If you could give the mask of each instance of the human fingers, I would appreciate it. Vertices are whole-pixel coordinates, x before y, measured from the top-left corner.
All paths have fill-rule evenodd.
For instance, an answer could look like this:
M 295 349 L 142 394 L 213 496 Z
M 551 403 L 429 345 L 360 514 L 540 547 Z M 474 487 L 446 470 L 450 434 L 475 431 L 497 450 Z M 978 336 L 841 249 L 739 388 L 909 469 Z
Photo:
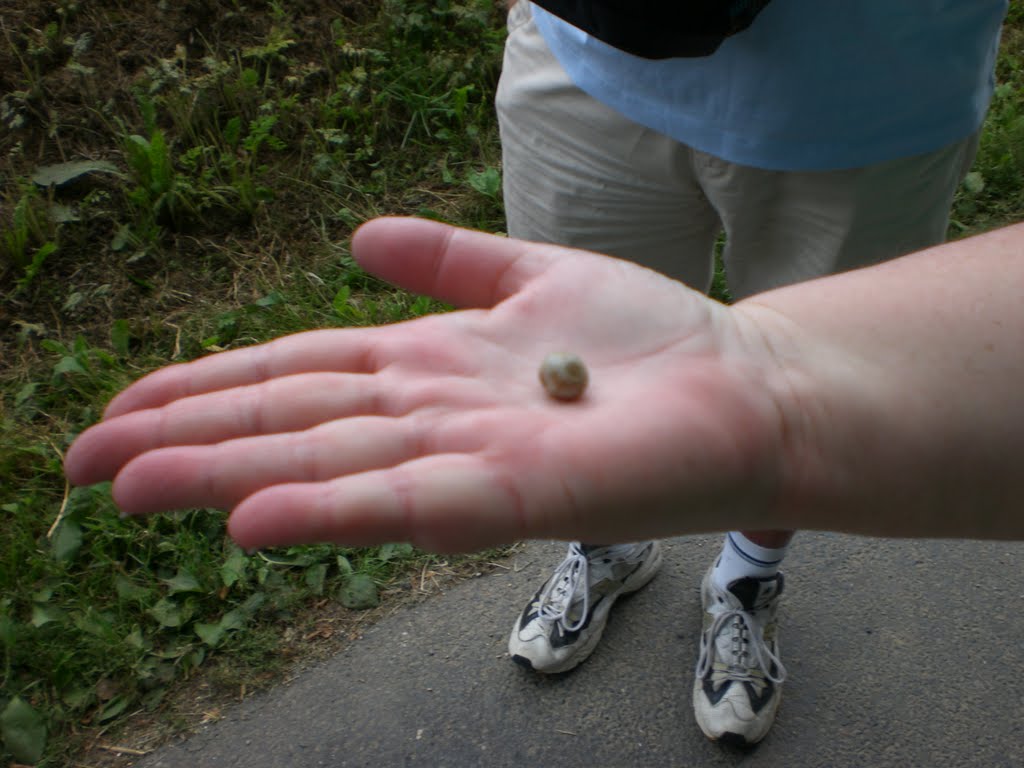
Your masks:
M 229 518 L 228 532 L 239 545 L 248 549 L 301 543 L 332 542 L 356 546 L 393 541 L 408 541 L 425 550 L 440 552 L 474 551 L 489 545 L 511 542 L 529 536 L 544 536 L 541 520 L 526 518 L 528 505 L 515 478 L 505 475 L 497 465 L 489 464 L 479 456 L 444 454 L 411 461 L 395 467 L 351 475 L 326 482 L 279 485 L 260 490 L 238 504 Z
M 263 344 L 219 353 L 190 362 L 171 365 L 160 369 L 135 382 L 112 399 L 104 413 L 104 418 L 109 419 L 134 410 L 157 407 L 178 399 L 198 394 L 253 384 L 278 377 L 310 372 L 325 371 L 360 373 L 373 373 L 380 365 L 376 353 L 389 328 L 361 328 L 316 330 L 285 336 Z
M 327 372 L 372 374 L 394 365 L 427 367 L 439 373 L 462 370 L 468 355 L 455 337 L 461 333 L 464 325 L 472 324 L 475 312 L 465 312 L 423 317 L 397 324 L 379 327 L 317 330 L 289 335 L 260 345 L 219 353 L 190 362 L 167 366 L 140 379 L 115 396 L 105 410 L 104 419 L 110 419 L 135 410 L 159 407 L 173 401 L 209 392 L 222 391 L 303 373 Z
M 490 308 L 517 292 L 552 263 L 556 248 L 463 229 L 423 219 L 387 217 L 373 220 L 361 226 L 353 236 L 352 253 L 357 262 L 368 271 L 393 284 L 415 293 L 428 295 L 464 308 Z
M 112 492 L 118 507 L 127 514 L 148 514 L 193 507 L 231 508 L 242 499 L 264 487 L 285 483 L 324 481 L 335 477 L 402 463 L 432 450 L 432 436 L 424 427 L 424 420 L 383 417 L 356 417 L 329 422 L 306 431 L 235 439 L 212 445 L 166 447 L 149 451 L 130 460 L 115 477 Z
M 245 436 L 300 431 L 321 423 L 352 415 L 392 413 L 397 404 L 382 395 L 382 389 L 371 376 L 359 374 L 316 373 L 289 376 L 258 384 L 176 400 L 162 407 L 138 410 L 102 422 L 84 431 L 68 450 L 65 459 L 65 473 L 72 484 L 86 485 L 110 479 L 133 457 L 160 447 L 211 444 Z

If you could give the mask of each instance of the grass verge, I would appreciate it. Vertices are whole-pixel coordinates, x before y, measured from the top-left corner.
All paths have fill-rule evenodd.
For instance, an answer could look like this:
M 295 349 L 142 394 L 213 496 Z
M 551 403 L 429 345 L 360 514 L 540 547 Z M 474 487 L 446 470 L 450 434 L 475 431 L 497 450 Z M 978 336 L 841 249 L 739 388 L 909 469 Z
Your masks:
M 97 418 L 105 402 L 127 382 L 160 365 L 309 328 L 393 322 L 440 309 L 434 302 L 397 291 L 363 274 L 347 256 L 347 238 L 359 221 L 386 212 L 416 213 L 485 229 L 501 229 L 497 143 L 491 101 L 500 61 L 503 15 L 490 2 L 249 2 L 198 0 L 180 4 L 14 3 L 0 30 L 0 173 L 0 292 L 2 515 L 0 534 L 0 723 L 9 759 L 63 766 L 127 719 L 175 710 L 167 703 L 189 685 L 251 691 L 293 662 L 296 636 L 312 640 L 349 635 L 374 606 L 394 604 L 429 590 L 431 576 L 478 572 L 495 552 L 457 561 L 431 557 L 402 544 L 372 548 L 300 547 L 248 556 L 225 540 L 223 514 L 203 509 L 142 520 L 118 518 L 106 486 L 68 489 L 61 475 L 61 455 L 74 435 Z

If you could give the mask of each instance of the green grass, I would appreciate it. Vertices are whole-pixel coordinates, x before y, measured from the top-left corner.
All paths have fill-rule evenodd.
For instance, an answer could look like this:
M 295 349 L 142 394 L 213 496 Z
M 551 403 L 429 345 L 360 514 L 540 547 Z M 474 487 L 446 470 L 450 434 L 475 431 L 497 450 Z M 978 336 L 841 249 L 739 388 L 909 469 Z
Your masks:
M 217 1 L 203 27 L 175 11 L 154 31 L 154 7 L 104 10 L 67 2 L 44 8 L 28 2 L 5 27 L 0 138 L 0 291 L 3 295 L 0 439 L 0 643 L 0 725 L 12 760 L 67 766 L 86 737 L 139 711 L 159 711 L 167 696 L 218 659 L 217 677 L 250 682 L 277 666 L 285 634 L 326 600 L 352 612 L 374 605 L 408 574 L 439 562 L 402 544 L 358 550 L 316 545 L 248 556 L 225 539 L 223 513 L 205 509 L 141 520 L 118 518 L 106 486 L 68 489 L 61 473 L 61 453 L 120 387 L 162 364 L 314 327 L 389 323 L 440 309 L 436 303 L 397 291 L 363 274 L 347 255 L 347 238 L 357 223 L 384 212 L 415 213 L 491 230 L 501 229 L 499 157 L 491 99 L 500 62 L 503 16 L 490 2 L 350 4 L 341 15 L 308 16 L 308 5 L 257 1 L 245 6 Z
M 356 611 L 438 561 L 399 545 L 374 548 L 300 547 L 248 556 L 225 539 L 223 514 L 209 510 L 121 520 L 106 488 L 68 489 L 61 471 L 61 453 L 118 389 L 155 367 L 309 328 L 393 322 L 440 309 L 433 301 L 399 292 L 362 273 L 349 258 L 346 240 L 359 222 L 382 213 L 418 214 L 491 231 L 502 230 L 499 152 L 492 104 L 503 40 L 503 14 L 491 1 L 355 0 L 350 3 L 214 0 L 198 4 L 104 4 L 10 2 L 0 33 L 0 489 L 0 727 L 22 763 L 43 748 L 42 766 L 71 765 L 85 741 L 141 711 L 174 716 L 167 703 L 189 680 L 205 673 L 234 686 L 280 668 L 288 634 L 306 626 L 315 605 Z M 956 200 L 952 233 L 957 236 L 1024 218 L 1024 19 L 1015 5 L 999 65 L 999 87 L 972 176 Z
M 950 235 L 956 237 L 972 234 L 1024 219 L 1024 6 L 1011 4 L 997 68 L 997 86 L 981 139 L 974 166 L 961 188 L 954 203 Z

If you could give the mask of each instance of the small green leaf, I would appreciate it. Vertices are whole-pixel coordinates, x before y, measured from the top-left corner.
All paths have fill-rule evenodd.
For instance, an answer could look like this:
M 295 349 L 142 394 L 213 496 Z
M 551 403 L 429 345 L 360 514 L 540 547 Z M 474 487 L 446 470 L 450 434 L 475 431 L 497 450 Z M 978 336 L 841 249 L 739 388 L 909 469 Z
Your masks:
M 225 126 L 223 133 L 224 138 L 228 146 L 232 148 L 237 148 L 240 139 L 241 131 L 241 117 L 235 116 L 230 119 Z
M 985 181 L 981 172 L 974 171 L 967 173 L 962 182 L 963 187 L 966 192 L 971 195 L 976 195 L 983 191 L 985 187 Z
M 124 712 L 130 702 L 130 698 L 126 695 L 118 695 L 109 701 L 103 708 L 98 719 L 100 723 L 110 720 Z
M 167 690 L 165 686 L 158 686 L 145 694 L 142 698 L 142 703 L 146 710 L 152 712 L 157 708 L 166 694 Z
M 496 168 L 490 167 L 481 172 L 471 172 L 468 176 L 469 185 L 478 192 L 486 196 L 496 199 L 500 196 L 502 183 L 500 174 Z
M 333 309 L 337 316 L 344 317 L 350 313 L 349 300 L 351 294 L 351 290 L 349 286 L 343 286 L 335 295 L 332 304 Z
M 413 549 L 412 545 L 406 542 L 400 543 L 386 543 L 379 548 L 378 555 L 378 559 L 386 562 L 398 558 L 406 557 L 412 553 Z
M 88 373 L 86 369 L 77 358 L 70 356 L 66 356 L 61 359 L 53 368 L 54 377 L 59 377 L 66 374 L 72 373 L 84 375 Z
M 100 613 L 90 606 L 84 614 L 76 616 L 74 622 L 76 627 L 82 631 L 101 639 L 111 639 L 115 637 L 110 616 Z
M 75 210 L 67 205 L 54 203 L 49 206 L 49 212 L 51 220 L 57 224 L 61 224 L 75 222 L 81 221 L 81 218 Z
M 347 557 L 343 555 L 337 555 L 336 561 L 341 574 L 346 576 L 351 575 L 354 571 L 353 567 Z
M 74 312 L 86 297 L 84 293 L 80 291 L 74 291 L 69 294 L 62 307 L 62 310 L 66 312 Z
M 169 579 L 162 579 L 163 583 L 169 587 L 169 595 L 185 592 L 201 592 L 202 589 L 199 583 L 191 573 L 184 569 L 179 569 L 175 576 Z
M 335 212 L 335 217 L 339 220 L 351 227 L 355 228 L 362 223 L 365 219 L 357 213 L 346 207 L 342 207 Z
M 119 597 L 121 600 L 130 601 L 144 600 L 151 594 L 151 590 L 135 583 L 123 575 L 118 574 L 115 578 L 115 588 Z
M 111 251 L 119 252 L 127 248 L 133 242 L 134 238 L 130 226 L 125 224 L 118 229 L 110 243 Z
M 220 569 L 220 573 L 222 584 L 227 587 L 231 587 L 244 577 L 248 563 L 248 558 L 242 549 L 234 547 L 228 557 L 222 565 Z
M 181 668 L 187 671 L 198 667 L 202 664 L 206 657 L 206 649 L 201 645 L 192 650 L 192 651 L 181 658 Z
M 119 176 L 122 175 L 116 166 L 109 162 L 100 160 L 81 160 L 61 163 L 40 167 L 32 174 L 31 181 L 41 187 L 62 186 L 89 173 L 107 173 Z
M 52 552 L 55 559 L 59 562 L 67 562 L 73 559 L 82 545 L 82 532 L 79 523 L 72 519 L 65 518 L 60 524 L 51 541 Z
M 0 729 L 6 749 L 21 763 L 36 763 L 41 759 L 46 743 L 46 726 L 42 716 L 26 702 L 16 695 L 7 705 L 0 717 Z
M 144 650 L 146 646 L 145 640 L 142 634 L 141 627 L 135 625 L 129 634 L 125 636 L 124 641 L 128 646 L 137 650 Z
M 218 624 L 196 623 L 194 628 L 197 636 L 207 645 L 212 648 L 216 648 L 219 644 L 225 632 L 225 628 Z
M 0 644 L 8 648 L 12 648 L 15 643 L 17 632 L 17 626 L 12 618 L 5 615 L 0 615 Z
M 410 314 L 417 317 L 422 316 L 429 313 L 431 309 L 433 301 L 429 296 L 418 296 L 412 303 L 409 309 Z
M 243 612 L 246 616 L 251 617 L 262 607 L 266 600 L 266 595 L 262 592 L 256 592 L 246 599 L 238 609 Z
M 21 408 L 35 395 L 38 385 L 36 382 L 31 382 L 21 387 L 15 396 L 14 403 L 15 408 Z
M 53 582 L 45 584 L 30 596 L 32 600 L 37 603 L 47 603 L 52 597 L 55 590 L 55 584 Z
M 453 90 L 453 110 L 458 120 L 462 120 L 468 100 L 469 93 L 475 89 L 472 83 Z
M 30 264 L 25 269 L 24 274 L 18 281 L 19 287 L 24 288 L 29 285 L 39 272 L 46 259 L 56 251 L 58 247 L 56 243 L 50 241 L 40 246 L 34 255 Z
M 272 291 L 272 292 L 254 302 L 257 307 L 264 308 L 270 308 L 285 301 L 284 297 L 279 291 Z
M 243 628 L 248 622 L 252 615 L 243 607 L 225 613 L 217 624 L 196 623 L 195 632 L 205 644 L 213 648 L 217 647 L 227 632 Z
M 94 687 L 90 686 L 81 686 L 61 692 L 61 700 L 70 707 L 76 710 L 80 710 L 85 708 L 92 704 L 96 697 Z
M 224 614 L 219 623 L 220 627 L 225 631 L 241 629 L 248 623 L 250 616 L 248 613 L 240 608 L 228 612 Z
M 67 621 L 67 616 L 66 612 L 59 608 L 52 606 L 37 604 L 32 609 L 31 625 L 37 628 L 49 623 L 63 623 Z
M 126 357 L 129 352 L 131 336 L 130 326 L 127 320 L 123 319 L 117 319 L 112 323 L 110 335 L 112 346 L 116 353 L 122 357 Z
M 305 583 L 315 595 L 322 595 L 328 567 L 326 563 L 320 563 L 310 566 L 305 573 Z
M 218 344 L 223 344 L 230 343 L 238 336 L 240 328 L 239 317 L 233 312 L 229 312 L 220 316 L 217 320 L 217 332 Z
M 340 600 L 345 607 L 356 610 L 368 609 L 376 606 L 379 602 L 378 590 L 372 579 L 367 574 L 354 574 L 340 591 Z
M 194 644 L 184 639 L 180 644 L 161 650 L 154 649 L 150 654 L 158 659 L 178 660 L 182 659 L 193 650 Z
M 182 625 L 185 620 L 182 608 L 172 600 L 165 598 L 155 604 L 148 612 L 164 627 L 177 627 Z

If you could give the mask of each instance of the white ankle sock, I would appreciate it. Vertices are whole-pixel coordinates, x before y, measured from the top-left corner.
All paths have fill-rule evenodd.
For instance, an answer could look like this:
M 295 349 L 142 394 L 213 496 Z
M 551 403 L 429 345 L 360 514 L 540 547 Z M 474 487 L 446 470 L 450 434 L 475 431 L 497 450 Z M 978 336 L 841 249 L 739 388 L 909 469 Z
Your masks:
M 784 557 L 788 547 L 774 548 L 767 548 L 757 545 L 739 532 L 731 532 L 726 535 L 721 553 L 712 572 L 712 579 L 717 587 L 724 590 L 734 580 L 745 577 L 770 578 L 778 572 L 780 563 Z

